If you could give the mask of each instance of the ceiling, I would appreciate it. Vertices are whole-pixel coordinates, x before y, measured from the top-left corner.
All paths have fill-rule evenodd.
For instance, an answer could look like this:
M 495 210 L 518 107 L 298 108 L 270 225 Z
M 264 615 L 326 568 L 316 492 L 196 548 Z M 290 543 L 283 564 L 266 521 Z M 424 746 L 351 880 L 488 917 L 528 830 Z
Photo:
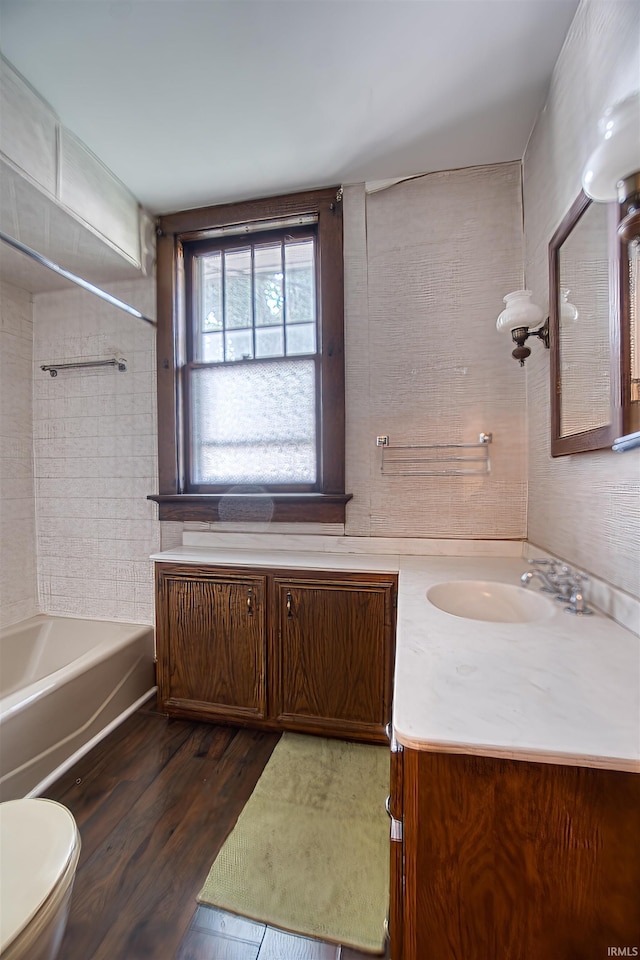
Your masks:
M 432 171 L 521 158 L 538 111 L 543 106 L 551 72 L 577 5 L 577 0 L 116 0 L 0 0 L 0 46 L 5 56 L 57 112 L 61 120 L 114 172 L 152 214 L 333 184 L 402 177 Z

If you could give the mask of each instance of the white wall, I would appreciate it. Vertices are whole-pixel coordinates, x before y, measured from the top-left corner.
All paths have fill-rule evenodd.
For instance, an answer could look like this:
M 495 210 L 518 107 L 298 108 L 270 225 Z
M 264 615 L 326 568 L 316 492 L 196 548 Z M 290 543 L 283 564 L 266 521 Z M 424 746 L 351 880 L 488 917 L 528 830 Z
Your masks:
M 153 573 L 148 554 L 159 548 L 160 532 L 156 506 L 145 497 L 157 491 L 157 448 L 155 360 L 155 334 L 154 329 L 82 290 L 37 295 L 34 299 L 34 398 L 33 407 L 39 603 L 45 613 L 153 623 Z M 155 316 L 155 283 L 150 278 L 111 285 L 108 289 L 149 316 Z M 104 358 L 117 355 L 127 359 L 126 373 L 112 369 L 61 371 L 55 379 L 38 369 L 41 363 Z
M 545 110 L 540 115 L 526 151 L 523 171 L 526 281 L 539 304 L 548 302 L 547 244 L 580 190 L 582 169 L 595 143 L 598 119 L 604 107 L 640 86 L 640 5 L 634 0 L 598 0 L 580 5 L 557 64 Z M 634 595 L 640 597 L 640 451 L 619 454 L 607 450 L 552 459 L 550 455 L 549 355 L 535 346 L 526 366 L 529 433 L 529 540 Z
M 510 359 L 511 340 L 499 336 L 494 327 L 504 294 L 522 286 L 522 224 L 520 163 L 510 163 L 447 171 L 415 178 L 366 196 L 363 184 L 346 188 L 344 199 L 347 423 L 347 490 L 355 496 L 348 506 L 346 533 L 353 536 L 405 536 L 439 538 L 514 539 L 526 537 L 526 444 L 525 379 L 520 368 Z M 391 477 L 381 475 L 376 435 L 390 435 L 391 445 L 474 442 L 480 432 L 493 432 L 490 475 L 479 477 Z
M 35 517 L 33 467 L 32 396 L 32 307 L 30 294 L 8 283 L 0 282 L 0 626 L 7 626 L 37 613 Z

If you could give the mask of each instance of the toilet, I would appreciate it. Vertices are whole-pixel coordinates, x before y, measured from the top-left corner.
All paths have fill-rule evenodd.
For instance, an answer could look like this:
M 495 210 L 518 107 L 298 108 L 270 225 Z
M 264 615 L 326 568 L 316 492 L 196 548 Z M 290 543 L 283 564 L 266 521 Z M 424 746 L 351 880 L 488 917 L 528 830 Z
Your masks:
M 80 838 L 74 818 L 66 807 L 54 801 L 38 798 L 0 802 L 0 959 L 5 960 L 52 960 L 58 954 L 66 924 L 72 889 L 80 851 Z

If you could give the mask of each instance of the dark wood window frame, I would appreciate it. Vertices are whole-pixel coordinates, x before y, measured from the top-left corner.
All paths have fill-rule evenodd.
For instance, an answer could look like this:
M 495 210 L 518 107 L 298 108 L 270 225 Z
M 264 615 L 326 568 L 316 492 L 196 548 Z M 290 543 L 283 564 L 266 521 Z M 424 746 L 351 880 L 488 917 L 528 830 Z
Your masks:
M 320 343 L 320 401 L 319 421 L 320 449 L 317 484 L 312 491 L 267 492 L 258 494 L 232 492 L 238 506 L 237 517 L 246 520 L 263 520 L 267 515 L 273 521 L 344 523 L 346 505 L 352 494 L 345 494 L 345 412 L 343 255 L 341 190 L 335 187 L 322 190 L 185 211 L 161 217 L 158 226 L 157 253 L 157 377 L 159 493 L 148 498 L 159 503 L 159 520 L 196 521 L 213 521 L 230 518 L 227 510 L 220 515 L 219 508 L 227 496 L 223 493 L 186 493 L 184 462 L 186 447 L 180 366 L 184 363 L 186 329 L 184 275 L 184 245 L 207 239 L 213 229 L 313 214 L 317 217 L 318 304 L 318 332 Z

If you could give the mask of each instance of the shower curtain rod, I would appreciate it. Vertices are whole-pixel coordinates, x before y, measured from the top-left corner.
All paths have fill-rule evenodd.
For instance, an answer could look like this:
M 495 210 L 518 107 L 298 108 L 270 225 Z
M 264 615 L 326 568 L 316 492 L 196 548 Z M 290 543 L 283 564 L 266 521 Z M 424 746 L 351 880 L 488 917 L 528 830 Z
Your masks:
M 153 326 L 157 326 L 156 321 L 149 318 L 135 308 L 75 274 L 61 267 L 53 261 L 45 257 L 26 245 L 0 231 L 0 239 L 17 250 L 43 266 L 104 300 L 134 317 L 143 321 Z

